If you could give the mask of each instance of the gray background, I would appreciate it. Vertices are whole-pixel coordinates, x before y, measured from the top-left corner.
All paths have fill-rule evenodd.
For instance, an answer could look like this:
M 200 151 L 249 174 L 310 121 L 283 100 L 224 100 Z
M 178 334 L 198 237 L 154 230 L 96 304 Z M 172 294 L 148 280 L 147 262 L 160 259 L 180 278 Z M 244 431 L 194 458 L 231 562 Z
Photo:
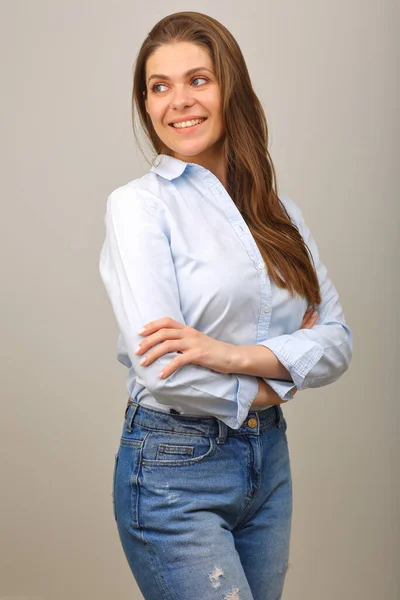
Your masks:
M 2 212 L 0 237 L 2 264 L 2 356 L 1 451 L 2 455 L 0 597 L 132 600 L 141 597 L 122 551 L 112 513 L 111 478 L 127 397 L 125 386 L 126 369 L 116 361 L 117 326 L 98 271 L 106 198 L 113 189 L 143 174 L 150 167 L 134 143 L 130 113 L 132 68 L 139 46 L 157 20 L 179 10 L 195 10 L 212 15 L 229 28 L 241 46 L 257 93 L 265 109 L 270 131 L 270 149 L 277 171 L 279 188 L 301 206 L 344 307 L 346 319 L 354 333 L 355 351 L 350 370 L 334 385 L 297 394 L 285 407 L 294 486 L 294 511 L 290 562 L 283 600 L 396 600 L 399 588 L 398 398 L 396 389 L 398 362 L 398 232 L 399 86 L 398 9 L 394 1 L 318 0 L 154 2 L 89 0 L 2 0 L 0 6 L 2 74 L 1 113 Z

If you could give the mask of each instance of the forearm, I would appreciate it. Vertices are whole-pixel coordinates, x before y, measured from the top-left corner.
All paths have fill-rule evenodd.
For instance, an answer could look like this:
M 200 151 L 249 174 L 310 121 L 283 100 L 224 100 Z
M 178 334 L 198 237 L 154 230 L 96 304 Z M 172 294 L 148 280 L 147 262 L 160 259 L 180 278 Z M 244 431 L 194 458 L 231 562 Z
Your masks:
M 265 380 L 261 378 L 258 378 L 258 392 L 251 406 L 254 407 L 258 407 L 267 406 L 285 403 L 287 400 L 282 400 L 279 396 Z M 293 395 L 298 391 L 294 388 Z
M 235 373 L 252 375 L 257 377 L 277 379 L 288 381 L 292 381 L 290 373 L 280 362 L 272 351 L 264 346 L 258 345 L 238 345 L 233 347 L 232 354 L 230 372 Z

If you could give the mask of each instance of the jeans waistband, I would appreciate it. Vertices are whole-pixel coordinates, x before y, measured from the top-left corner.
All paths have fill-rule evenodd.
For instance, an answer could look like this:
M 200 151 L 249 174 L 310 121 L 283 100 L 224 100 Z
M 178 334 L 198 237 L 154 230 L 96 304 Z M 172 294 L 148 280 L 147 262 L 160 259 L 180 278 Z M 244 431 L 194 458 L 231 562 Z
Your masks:
M 136 424 L 154 430 L 170 431 L 177 433 L 199 433 L 207 436 L 218 437 L 218 440 L 224 441 L 228 435 L 248 434 L 251 433 L 257 435 L 263 427 L 276 423 L 280 428 L 284 426 L 285 419 L 280 405 L 276 405 L 264 411 L 249 411 L 248 415 L 242 425 L 239 429 L 233 429 L 216 417 L 212 416 L 206 416 L 202 417 L 170 413 L 154 410 L 130 399 L 125 412 L 125 428 L 129 433 Z

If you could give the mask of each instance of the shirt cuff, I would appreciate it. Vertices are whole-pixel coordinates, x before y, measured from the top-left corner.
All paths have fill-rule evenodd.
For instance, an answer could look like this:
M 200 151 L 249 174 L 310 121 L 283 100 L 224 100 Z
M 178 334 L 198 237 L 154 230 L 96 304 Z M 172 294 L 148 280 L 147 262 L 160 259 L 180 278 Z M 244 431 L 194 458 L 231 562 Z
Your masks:
M 289 372 L 295 385 L 299 391 L 306 388 L 304 384 L 304 380 L 310 370 L 311 370 L 324 354 L 323 348 L 315 341 L 303 339 L 299 340 L 288 334 L 275 337 L 258 343 L 257 345 L 262 345 L 270 349 L 275 355 L 281 363 Z
M 266 383 L 276 392 L 281 399 L 286 401 L 293 399 L 293 389 L 296 388 L 296 384 L 292 381 L 280 380 L 267 378 L 263 378 Z
M 239 429 L 242 425 L 248 414 L 250 408 L 258 392 L 258 378 L 250 375 L 239 374 L 237 377 L 238 381 L 237 404 L 236 418 L 231 420 L 231 419 L 225 421 L 232 429 Z

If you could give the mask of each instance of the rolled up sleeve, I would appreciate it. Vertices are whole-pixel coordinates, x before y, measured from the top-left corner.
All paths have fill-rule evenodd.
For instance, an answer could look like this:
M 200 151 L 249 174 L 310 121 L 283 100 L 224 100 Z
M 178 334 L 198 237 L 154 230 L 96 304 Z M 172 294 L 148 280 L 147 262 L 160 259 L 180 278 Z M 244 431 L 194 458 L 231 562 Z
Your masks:
M 305 389 L 325 386 L 339 379 L 349 367 L 353 352 L 353 335 L 351 329 L 346 325 L 343 309 L 339 301 L 339 295 L 328 275 L 327 269 L 320 259 L 317 245 L 304 219 L 300 209 L 294 202 L 286 197 L 286 205 L 312 255 L 319 280 L 322 302 L 313 308 L 319 312 L 318 322 L 310 329 L 299 329 L 293 333 L 277 336 L 258 343 L 269 348 L 291 375 L 292 381 L 287 381 L 265 379 L 271 385 L 276 384 L 278 393 L 282 399 L 291 399 L 294 386 L 300 391 Z
M 263 378 L 277 394 L 281 399 L 286 401 L 292 399 L 293 399 L 293 391 L 296 387 L 296 385 L 293 381 L 289 381 L 267 378 Z

